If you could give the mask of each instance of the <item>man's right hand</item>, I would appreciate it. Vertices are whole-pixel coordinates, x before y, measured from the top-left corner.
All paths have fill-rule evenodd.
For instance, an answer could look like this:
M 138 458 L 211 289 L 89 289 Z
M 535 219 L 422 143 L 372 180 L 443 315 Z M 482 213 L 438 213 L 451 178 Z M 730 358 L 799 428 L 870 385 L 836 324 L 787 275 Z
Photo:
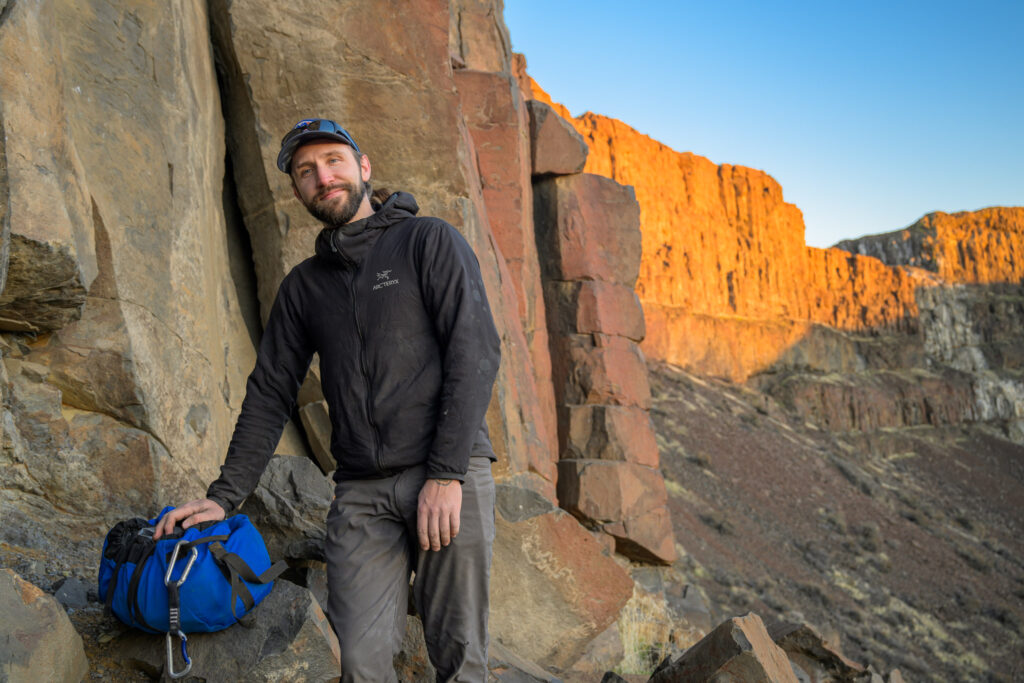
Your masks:
M 186 529 L 197 524 L 207 521 L 225 519 L 226 511 L 217 503 L 210 499 L 197 499 L 178 507 L 164 515 L 157 524 L 154 531 L 153 539 L 159 539 L 165 534 L 172 533 L 175 526 L 179 525 Z

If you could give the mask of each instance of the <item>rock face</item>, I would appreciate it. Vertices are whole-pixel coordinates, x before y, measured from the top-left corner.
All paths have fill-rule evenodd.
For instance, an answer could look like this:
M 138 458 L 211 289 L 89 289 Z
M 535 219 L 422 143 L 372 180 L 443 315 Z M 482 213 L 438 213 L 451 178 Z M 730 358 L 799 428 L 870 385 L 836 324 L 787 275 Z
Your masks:
M 891 266 L 913 266 L 934 272 L 946 283 L 978 284 L 1021 283 L 1024 279 L 1024 211 L 1020 208 L 994 207 L 975 211 L 950 214 L 939 212 L 928 214 L 904 230 L 839 242 L 835 247 L 857 254 L 872 256 Z
M 640 257 L 635 203 L 629 190 L 605 179 L 579 176 L 586 148 L 564 120 L 528 103 L 497 1 L 417 1 L 396 6 L 375 0 L 295 10 L 264 0 L 115 4 L 88 1 L 71 4 L 4 3 L 0 12 L 0 141 L 0 306 L 3 448 L 0 452 L 0 558 L 20 573 L 51 586 L 59 576 L 89 577 L 102 534 L 115 522 L 200 496 L 223 458 L 268 310 L 285 272 L 309 255 L 320 227 L 294 198 L 287 178 L 274 167 L 280 136 L 302 117 L 321 114 L 344 122 L 372 160 L 374 187 L 408 191 L 418 198 L 422 213 L 447 219 L 466 237 L 478 256 L 502 341 L 503 362 L 487 417 L 507 514 L 498 548 L 542 547 L 541 556 L 515 551 L 495 581 L 495 639 L 510 646 L 506 664 L 524 652 L 566 666 L 614 622 L 632 591 L 632 578 L 610 557 L 612 544 L 630 557 L 666 563 L 674 555 L 643 373 L 643 316 L 632 290 Z M 321 592 L 322 512 L 331 487 L 306 459 L 278 458 L 251 503 L 276 555 L 292 559 L 295 573 Z M 602 260 L 601 271 L 578 270 L 550 288 L 559 312 L 550 315 L 534 218 L 534 169 L 557 162 L 543 173 L 566 172 L 585 188 L 579 198 L 604 202 L 580 210 L 624 251 L 577 262 L 585 269 Z M 569 637 L 553 631 L 542 653 L 517 623 L 500 617 L 522 599 L 502 582 L 516 572 L 531 565 L 572 625 Z M 328 422 L 315 360 L 277 451 L 283 455 L 312 455 L 323 470 L 331 470 Z M 604 531 L 596 535 L 556 506 L 560 451 L 587 468 L 572 470 L 579 496 L 563 503 Z M 560 551 L 559 543 L 575 550 L 564 571 L 548 572 L 543 553 Z M 329 48 L 336 58 L 308 69 L 311 44 Z M 555 383 L 550 320 L 558 320 L 558 388 Z M 632 216 L 620 225 L 613 220 L 623 209 Z
M 39 375 L 38 395 L 52 394 L 48 409 L 53 445 L 24 456 L 50 460 L 49 470 L 59 477 L 92 473 L 107 481 L 84 498 L 114 500 L 108 508 L 69 506 L 65 514 L 52 511 L 55 499 L 23 489 L 2 504 L 20 515 L 51 510 L 50 517 L 88 522 L 95 531 L 109 525 L 133 497 L 148 514 L 155 499 L 198 494 L 215 472 L 240 401 L 253 347 L 240 314 L 237 294 L 228 268 L 227 233 L 222 209 L 223 131 L 204 8 L 197 4 L 140 3 L 129 12 L 107 3 L 41 4 L 12 3 L 5 9 L 0 41 L 5 65 L 20 65 L 3 69 L 3 118 L 11 235 L 11 266 L 4 298 L 8 330 L 54 332 L 16 343 L 4 358 L 18 357 L 48 368 Z M 21 412 L 27 421 L 5 431 L 9 438 L 38 444 L 42 434 L 29 428 L 32 418 Z M 25 393 L 15 392 L 12 416 L 33 401 Z M 30 463 L 27 473 L 45 489 L 51 476 L 36 477 Z M 54 528 L 57 540 L 75 523 Z

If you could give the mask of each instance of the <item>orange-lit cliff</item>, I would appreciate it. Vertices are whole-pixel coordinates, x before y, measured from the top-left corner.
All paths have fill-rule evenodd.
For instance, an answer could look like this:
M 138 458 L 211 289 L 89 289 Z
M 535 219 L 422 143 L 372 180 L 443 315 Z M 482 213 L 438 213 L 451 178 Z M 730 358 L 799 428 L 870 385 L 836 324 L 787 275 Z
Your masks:
M 741 380 L 772 365 L 820 326 L 849 332 L 916 331 L 919 313 L 915 290 L 935 284 L 1017 282 L 1024 276 L 1024 208 L 996 208 L 967 213 L 928 215 L 906 230 L 841 244 L 841 248 L 822 249 L 805 246 L 802 212 L 784 199 L 780 185 L 764 171 L 726 164 L 718 165 L 699 155 L 676 151 L 617 120 L 589 112 L 569 120 L 590 147 L 585 170 L 634 187 L 641 208 L 643 259 L 636 289 L 645 310 L 648 334 L 642 347 L 648 358 L 666 361 L 703 373 Z M 833 347 L 802 352 L 802 360 L 828 368 L 844 368 L 845 359 L 833 357 L 838 351 Z M 550 103 L 550 97 L 534 83 L 533 97 Z M 570 114 L 565 108 L 554 105 L 564 117 Z

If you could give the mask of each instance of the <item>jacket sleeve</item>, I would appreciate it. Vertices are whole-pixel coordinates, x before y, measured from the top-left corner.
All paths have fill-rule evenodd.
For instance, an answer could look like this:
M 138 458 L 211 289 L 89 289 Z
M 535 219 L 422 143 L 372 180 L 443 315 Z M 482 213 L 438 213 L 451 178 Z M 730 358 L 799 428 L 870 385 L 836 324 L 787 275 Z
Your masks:
M 474 442 L 484 420 L 500 360 L 500 340 L 492 317 L 477 258 L 464 238 L 449 224 L 439 221 L 437 228 L 427 231 L 420 271 L 420 285 L 428 310 L 433 317 L 442 357 L 442 382 L 436 432 L 427 463 L 427 478 L 451 478 L 464 480 Z
M 301 315 L 301 300 L 296 291 L 294 272 L 282 282 L 266 325 L 259 348 L 255 366 L 247 381 L 246 392 L 219 478 L 208 487 L 207 496 L 229 512 L 237 508 L 256 487 L 263 472 L 276 447 L 285 424 L 289 417 L 302 381 L 308 369 L 313 352 Z

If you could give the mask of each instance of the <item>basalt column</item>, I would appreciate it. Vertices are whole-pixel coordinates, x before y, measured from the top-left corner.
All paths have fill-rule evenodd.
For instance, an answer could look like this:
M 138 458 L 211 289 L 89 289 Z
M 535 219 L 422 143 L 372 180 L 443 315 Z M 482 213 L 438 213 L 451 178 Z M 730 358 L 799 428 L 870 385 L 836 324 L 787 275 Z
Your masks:
M 575 132 L 542 102 L 530 102 L 534 151 L 534 211 L 552 355 L 559 435 L 558 494 L 560 504 L 590 528 L 613 535 L 616 551 L 636 560 L 671 563 L 676 555 L 666 503 L 667 494 L 659 466 L 659 455 L 649 415 L 651 397 L 644 357 L 638 346 L 644 335 L 643 313 L 633 289 L 639 271 L 641 252 L 639 208 L 632 188 L 593 174 L 553 175 L 550 168 L 582 168 L 582 163 L 553 163 L 543 157 L 551 150 L 579 150 L 583 144 L 571 145 Z

